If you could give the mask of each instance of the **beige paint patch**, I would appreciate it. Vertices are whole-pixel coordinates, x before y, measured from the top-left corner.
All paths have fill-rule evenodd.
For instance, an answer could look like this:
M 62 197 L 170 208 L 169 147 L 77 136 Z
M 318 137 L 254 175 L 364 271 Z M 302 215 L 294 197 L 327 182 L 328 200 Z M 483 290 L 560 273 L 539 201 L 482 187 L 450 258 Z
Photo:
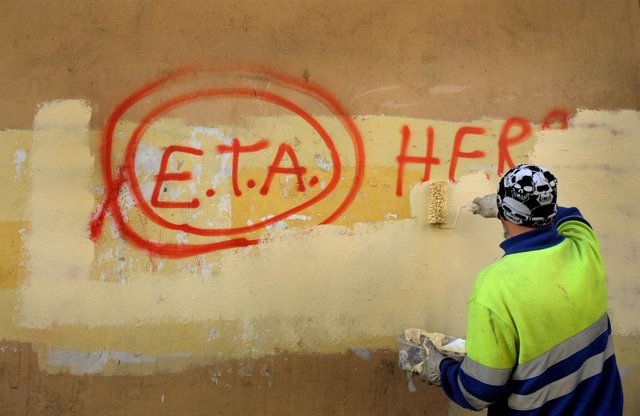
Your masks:
M 58 101 L 42 105 L 35 119 L 30 166 L 32 181 L 28 212 L 31 225 L 26 243 L 29 277 L 28 284 L 24 285 L 22 294 L 27 306 L 31 291 L 39 292 L 41 284 L 54 286 L 49 288 L 49 296 L 55 302 L 47 312 L 55 316 L 58 311 L 74 307 L 65 300 L 81 298 L 82 294 L 76 292 L 77 286 L 71 292 L 60 293 L 56 284 L 87 279 L 93 255 L 93 246 L 88 238 L 87 225 L 88 216 L 93 206 L 93 197 L 88 189 L 94 160 L 89 153 L 88 142 L 88 125 L 91 113 L 87 103 L 80 101 Z
M 593 226 L 599 237 L 607 271 L 609 294 L 609 306 L 614 332 L 623 335 L 638 335 L 640 331 L 640 304 L 637 300 L 640 293 L 637 272 L 640 268 L 640 246 L 636 234 L 640 227 L 640 207 L 636 197 L 640 194 L 638 146 L 637 135 L 640 130 L 640 112 L 627 110 L 614 112 L 582 110 L 571 120 L 571 128 L 566 131 L 548 131 L 540 135 L 532 160 L 552 170 L 559 179 L 559 204 L 577 206 Z
M 89 191 L 88 187 L 92 173 L 94 159 L 90 154 L 88 145 L 89 123 L 91 111 L 87 103 L 80 101 L 58 101 L 42 105 L 34 121 L 34 133 L 30 167 L 32 179 L 32 188 L 29 201 L 30 233 L 27 242 L 29 257 L 30 284 L 33 285 L 37 282 L 62 282 L 87 278 L 93 256 L 93 246 L 88 238 L 87 221 L 93 207 L 93 196 Z
M 247 335 L 254 322 L 266 319 L 275 335 L 252 348 L 255 354 L 272 352 L 275 347 L 295 351 L 302 337 L 309 351 L 339 352 L 351 340 L 364 337 L 377 338 L 399 333 L 407 325 L 425 327 L 424 316 L 431 317 L 428 326 L 461 335 L 464 331 L 466 297 L 474 274 L 481 267 L 467 258 L 469 252 L 475 252 L 483 262 L 498 255 L 496 245 L 501 233 L 495 224 L 468 215 L 459 222 L 460 233 L 425 227 L 416 220 L 390 221 L 383 223 L 357 225 L 352 229 L 333 226 L 320 227 L 304 233 L 290 230 L 275 233 L 270 240 L 255 248 L 225 252 L 221 257 L 224 271 L 213 279 L 182 273 L 174 273 L 171 279 L 161 279 L 153 273 L 135 273 L 122 285 L 85 281 L 43 282 L 24 299 L 22 325 L 45 327 L 55 322 L 61 325 L 109 326 L 153 322 L 224 320 L 244 322 L 247 326 L 239 333 Z M 454 205 L 462 202 L 466 195 L 487 179 L 478 174 L 473 180 L 461 180 L 451 198 Z M 494 242 L 477 248 L 469 235 L 483 235 Z M 429 298 L 448 299 L 447 306 L 425 300 L 425 293 L 429 293 Z M 452 294 L 448 290 L 453 281 L 459 290 Z M 52 290 L 61 295 L 57 299 L 50 296 Z M 73 307 L 60 308 L 60 303 Z

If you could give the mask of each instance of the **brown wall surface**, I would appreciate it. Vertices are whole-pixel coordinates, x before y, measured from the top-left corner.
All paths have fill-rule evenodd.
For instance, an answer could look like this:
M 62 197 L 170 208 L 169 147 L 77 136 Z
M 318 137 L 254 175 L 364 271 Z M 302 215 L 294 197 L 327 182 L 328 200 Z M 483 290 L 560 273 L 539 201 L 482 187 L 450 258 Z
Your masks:
M 309 355 L 305 356 L 285 354 L 256 360 L 233 361 L 190 369 L 180 373 L 143 376 L 75 376 L 67 374 L 48 375 L 39 371 L 36 354 L 27 344 L 5 343 L 0 344 L 0 358 L 1 380 L 0 399 L 3 415 L 137 415 L 244 415 L 248 414 L 271 415 L 446 415 L 447 401 L 437 388 L 420 383 L 417 392 L 412 394 L 407 387 L 405 374 L 397 367 L 396 353 L 380 352 L 364 356 L 352 352 L 338 355 Z
M 251 0 L 229 1 L 78 1 L 46 2 L 36 1 L 4 2 L 1 32 L 3 61 L 0 65 L 0 125 L 6 128 L 31 126 L 38 102 L 79 97 L 97 105 L 92 123 L 98 127 L 116 104 L 135 89 L 162 74 L 183 66 L 267 65 L 296 76 L 307 78 L 337 95 L 353 114 L 383 114 L 454 120 L 470 120 L 481 116 L 504 117 L 519 114 L 542 117 L 550 107 L 611 109 L 638 108 L 640 81 L 636 59 L 640 51 L 637 3 L 633 1 L 587 2 L 581 0 L 516 2 L 506 0 L 438 2 L 424 1 L 257 1 Z M 474 85 L 463 97 L 428 93 L 436 85 Z M 358 93 L 390 85 L 401 87 L 371 99 L 357 99 Z M 419 100 L 418 106 L 399 105 Z
M 461 122 L 487 122 L 495 139 L 504 119 L 516 116 L 529 120 L 537 132 L 549 110 L 562 109 L 572 116 L 587 111 L 567 142 L 557 142 L 549 160 L 567 173 L 568 193 L 588 203 L 591 194 L 576 172 L 585 165 L 593 176 L 606 177 L 623 191 L 622 202 L 612 202 L 620 220 L 611 225 L 604 201 L 588 206 L 604 234 L 603 251 L 612 265 L 610 302 L 626 398 L 626 415 L 640 414 L 640 341 L 637 275 L 639 245 L 628 235 L 618 247 L 614 230 L 633 230 L 638 223 L 638 205 L 628 195 L 637 195 L 637 131 L 601 123 L 599 114 L 627 110 L 617 120 L 624 126 L 636 126 L 640 109 L 640 4 L 634 0 L 582 1 L 301 0 L 106 0 L 0 1 L 0 199 L 0 382 L 0 415 L 461 415 L 439 389 L 417 382 L 417 392 L 409 393 L 405 373 L 397 367 L 396 336 L 405 328 L 428 324 L 463 337 L 466 299 L 476 271 L 496 257 L 501 230 L 468 225 L 477 244 L 471 244 L 461 231 L 422 240 L 435 232 L 413 225 L 409 192 L 396 198 L 396 163 L 402 120 L 434 121 L 442 164 L 433 176 L 446 180 L 452 137 L 445 139 Z M 366 191 L 337 222 L 344 227 L 315 232 L 316 245 L 278 234 L 253 251 L 236 251 L 221 257 L 210 253 L 192 264 L 139 250 L 119 235 L 108 215 L 102 242 L 90 254 L 89 271 L 79 266 L 57 281 L 43 281 L 36 270 L 55 269 L 57 258 L 42 260 L 43 248 L 32 241 L 46 242 L 47 220 L 53 226 L 66 218 L 55 210 L 50 217 L 38 213 L 50 184 L 32 159 L 47 140 L 48 124 L 37 116 L 51 102 L 83 102 L 56 133 L 61 137 L 84 114 L 87 143 L 51 162 L 86 163 L 91 170 L 89 203 L 96 211 L 104 198 L 100 158 L 101 132 L 113 110 L 136 90 L 182 67 L 222 68 L 237 67 L 270 69 L 327 90 L 360 125 L 367 145 Z M 460 172 L 489 171 L 494 182 L 496 149 L 491 150 L 480 167 L 463 164 Z M 580 128 L 609 135 L 611 146 L 590 142 L 582 147 Z M 535 145 L 527 142 L 513 154 L 515 161 L 528 159 Z M 494 187 L 486 182 L 472 182 L 465 197 Z M 65 180 L 77 176 L 69 169 L 51 191 L 63 196 Z M 72 214 L 84 225 L 92 214 L 91 208 Z M 308 287 L 307 271 L 326 279 Z M 564 155 L 575 152 L 582 164 L 572 165 Z M 134 305 L 129 310 L 117 302 L 121 296 Z M 235 210 L 246 213 L 256 207 L 248 204 Z M 316 256 L 303 257 L 310 246 Z M 416 183 L 421 174 L 408 172 Z

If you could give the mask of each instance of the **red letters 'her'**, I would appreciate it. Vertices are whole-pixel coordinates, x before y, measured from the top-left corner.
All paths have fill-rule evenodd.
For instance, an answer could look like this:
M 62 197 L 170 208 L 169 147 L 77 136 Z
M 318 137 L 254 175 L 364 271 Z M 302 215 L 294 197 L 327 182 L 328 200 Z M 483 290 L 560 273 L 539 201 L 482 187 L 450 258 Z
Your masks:
M 436 165 L 440 164 L 440 159 L 433 156 L 434 134 L 433 127 L 429 126 L 427 129 L 427 149 L 425 157 L 417 156 L 408 156 L 407 153 L 411 132 L 408 126 L 404 125 L 401 130 L 402 136 L 401 148 L 399 156 L 397 156 L 398 168 L 396 191 L 396 196 L 402 196 L 402 190 L 404 171 L 404 166 L 408 163 L 424 164 L 424 173 L 422 179 L 423 182 L 428 181 L 430 177 L 431 167 L 434 163 Z
M 485 129 L 481 127 L 466 126 L 460 128 L 456 133 L 449 170 L 449 180 L 453 182 L 455 181 L 455 175 L 458 159 L 461 157 L 474 159 L 485 157 L 485 152 L 478 150 L 470 152 L 465 152 L 461 151 L 462 142 L 465 136 L 469 134 L 482 135 L 485 133 Z
M 515 165 L 511 158 L 508 148 L 527 139 L 530 135 L 532 131 L 531 125 L 527 120 L 517 117 L 513 117 L 506 120 L 501 131 L 498 142 L 499 153 L 498 162 L 498 175 L 500 176 L 504 173 L 505 167 L 504 168 L 505 161 L 508 165 L 512 169 Z M 510 137 L 510 131 L 513 126 L 519 126 L 519 132 Z

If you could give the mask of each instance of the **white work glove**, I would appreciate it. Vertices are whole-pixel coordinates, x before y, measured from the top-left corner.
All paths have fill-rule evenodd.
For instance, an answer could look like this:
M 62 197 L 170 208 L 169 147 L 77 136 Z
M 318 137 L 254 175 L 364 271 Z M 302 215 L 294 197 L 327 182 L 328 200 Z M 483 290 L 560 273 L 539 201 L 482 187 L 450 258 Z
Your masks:
M 427 341 L 426 344 L 428 351 L 428 356 L 423 365 L 419 377 L 421 380 L 433 385 L 441 386 L 440 365 L 443 359 L 448 358 L 443 354 L 437 350 L 431 341 Z
M 497 194 L 490 194 L 482 197 L 476 197 L 472 202 L 470 207 L 471 211 L 475 214 L 479 214 L 485 218 L 497 218 L 498 214 L 497 201 Z

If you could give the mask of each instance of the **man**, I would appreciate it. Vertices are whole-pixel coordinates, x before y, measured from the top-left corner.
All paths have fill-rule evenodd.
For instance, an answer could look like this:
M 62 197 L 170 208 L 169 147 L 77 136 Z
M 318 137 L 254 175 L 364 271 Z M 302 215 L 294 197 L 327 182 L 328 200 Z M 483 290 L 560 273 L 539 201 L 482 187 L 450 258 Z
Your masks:
M 598 241 L 590 225 L 576 208 L 557 207 L 557 180 L 547 169 L 531 165 L 519 165 L 506 173 L 500 182 L 497 196 L 475 199 L 475 212 L 487 217 L 498 216 L 504 228 L 506 240 L 500 245 L 506 255 L 478 274 L 468 302 L 467 354 L 462 362 L 445 357 L 432 347 L 420 377 L 432 384 L 440 385 L 449 398 L 465 408 L 478 410 L 488 407 L 488 415 L 621 415 L 623 404 L 622 386 L 615 358 L 607 309 L 607 296 L 604 265 L 600 254 Z

